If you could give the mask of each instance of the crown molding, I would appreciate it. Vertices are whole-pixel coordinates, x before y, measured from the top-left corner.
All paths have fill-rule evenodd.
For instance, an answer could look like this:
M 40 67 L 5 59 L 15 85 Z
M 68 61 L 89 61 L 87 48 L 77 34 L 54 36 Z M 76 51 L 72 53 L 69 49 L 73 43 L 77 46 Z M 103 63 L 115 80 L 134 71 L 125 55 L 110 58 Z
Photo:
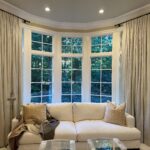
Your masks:
M 2 9 L 8 12 L 25 19 L 28 20 L 33 23 L 38 24 L 44 25 L 47 26 L 54 28 L 61 29 L 86 30 L 90 30 L 100 28 L 108 27 L 113 26 L 120 23 L 133 18 L 137 17 L 146 13 L 150 12 L 150 4 L 148 4 L 140 8 L 136 9 L 118 17 L 113 18 L 105 20 L 95 21 L 96 22 L 80 23 L 63 22 L 59 22 L 55 21 L 45 18 L 40 17 L 27 12 L 3 0 L 0 0 L 0 9 Z

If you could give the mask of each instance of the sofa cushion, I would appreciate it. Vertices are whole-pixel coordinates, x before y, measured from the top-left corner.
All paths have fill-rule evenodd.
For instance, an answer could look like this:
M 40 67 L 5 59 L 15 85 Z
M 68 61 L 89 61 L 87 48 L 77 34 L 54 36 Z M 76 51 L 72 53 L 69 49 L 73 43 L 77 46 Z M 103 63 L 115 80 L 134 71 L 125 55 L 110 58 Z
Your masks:
M 107 123 L 101 120 L 102 121 L 92 121 L 88 120 L 90 121 L 84 121 L 76 122 L 75 125 L 77 133 L 77 140 L 80 141 L 86 141 L 87 139 L 94 138 L 119 138 L 121 140 L 139 140 L 140 138 L 140 131 L 138 129 L 134 128 L 126 127 L 118 125 Z
M 76 122 L 84 120 L 99 120 L 103 119 L 105 113 L 106 103 L 98 103 L 100 104 L 96 103 L 74 103 L 73 106 L 73 112 L 74 122 Z
M 107 103 L 104 119 L 105 122 L 116 124 L 125 126 L 126 124 L 125 108 L 126 107 L 125 103 L 122 104 L 117 106 L 114 104 L 110 102 L 108 103 Z
M 36 122 L 37 124 L 41 124 L 42 121 L 46 120 L 46 105 L 44 104 L 32 104 L 28 105 L 24 105 L 23 108 L 23 118 L 26 124 L 27 123 L 34 123 Z
M 24 132 L 19 141 L 19 144 L 37 144 L 41 143 L 42 139 L 40 135 L 39 134 L 35 134 L 28 132 Z
M 69 139 L 76 140 L 76 133 L 75 124 L 73 122 L 65 121 L 60 121 L 60 123 L 57 128 L 56 127 L 54 139 Z
M 60 121 L 59 125 L 57 126 L 55 130 L 55 134 L 54 139 L 69 139 L 76 140 L 76 132 L 74 123 L 69 121 Z M 19 144 L 34 144 L 41 143 L 42 139 L 40 135 L 38 134 L 34 134 L 29 132 L 25 132 L 22 136 L 19 141 Z
M 55 118 L 61 121 L 73 121 L 72 112 L 72 103 L 55 103 L 47 105 L 47 107 L 51 115 Z

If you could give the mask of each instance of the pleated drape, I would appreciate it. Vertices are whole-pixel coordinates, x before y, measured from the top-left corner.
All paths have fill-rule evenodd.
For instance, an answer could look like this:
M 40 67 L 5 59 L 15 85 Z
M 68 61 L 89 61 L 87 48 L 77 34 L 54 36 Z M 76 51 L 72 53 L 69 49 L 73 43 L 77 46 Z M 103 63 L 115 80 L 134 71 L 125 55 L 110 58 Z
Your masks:
M 20 28 L 21 21 L 20 19 L 14 16 L 0 10 L 0 147 L 5 146 L 7 143 L 7 137 L 11 127 L 11 121 L 13 117 L 17 115 L 18 110 L 21 103 L 21 80 L 22 82 L 21 77 L 22 77 L 21 72 L 21 65 L 22 67 L 21 60 L 21 26 Z
M 122 61 L 122 69 L 123 91 L 123 95 L 124 101 L 128 102 L 127 103 L 127 112 L 135 116 L 136 122 L 136 127 L 141 130 L 142 136 L 141 140 L 145 143 L 149 145 L 150 145 L 150 15 L 145 15 L 145 16 L 135 19 L 124 24 L 123 31 L 123 40 Z

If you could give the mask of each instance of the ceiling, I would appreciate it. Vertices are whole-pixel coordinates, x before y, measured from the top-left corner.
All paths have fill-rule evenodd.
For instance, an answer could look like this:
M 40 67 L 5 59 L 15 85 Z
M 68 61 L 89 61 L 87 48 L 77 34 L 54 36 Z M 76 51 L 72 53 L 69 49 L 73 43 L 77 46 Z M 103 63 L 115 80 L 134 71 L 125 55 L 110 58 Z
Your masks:
M 150 0 L 4 0 L 7 2 L 27 12 L 37 16 L 46 18 L 54 21 L 61 22 L 82 23 L 92 22 L 97 21 L 105 20 L 120 16 L 133 10 L 141 7 L 147 4 L 150 4 Z M 44 9 L 47 6 L 49 6 L 51 10 L 50 12 L 45 12 Z M 105 12 L 101 15 L 97 12 L 102 8 L 103 8 Z

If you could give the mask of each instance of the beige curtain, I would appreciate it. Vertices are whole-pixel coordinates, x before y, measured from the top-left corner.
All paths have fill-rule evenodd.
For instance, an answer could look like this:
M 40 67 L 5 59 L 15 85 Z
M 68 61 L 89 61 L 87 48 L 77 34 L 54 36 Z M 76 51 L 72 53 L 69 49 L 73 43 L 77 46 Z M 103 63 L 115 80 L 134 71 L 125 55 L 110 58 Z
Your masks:
M 147 144 L 150 145 L 150 15 L 145 15 L 145 16 L 135 19 L 124 24 L 123 31 L 123 49 L 122 53 L 123 65 L 123 73 L 122 77 L 123 83 L 123 89 L 124 99 L 127 103 L 127 111 L 131 114 L 135 116 L 136 120 L 136 125 L 138 129 L 142 132 L 142 141 Z
M 18 18 L 14 16 L 0 10 L 0 147 L 1 147 L 7 144 L 7 136 L 10 131 L 11 125 L 11 119 L 17 114 L 21 99 L 21 31 L 20 24 L 21 20 Z

